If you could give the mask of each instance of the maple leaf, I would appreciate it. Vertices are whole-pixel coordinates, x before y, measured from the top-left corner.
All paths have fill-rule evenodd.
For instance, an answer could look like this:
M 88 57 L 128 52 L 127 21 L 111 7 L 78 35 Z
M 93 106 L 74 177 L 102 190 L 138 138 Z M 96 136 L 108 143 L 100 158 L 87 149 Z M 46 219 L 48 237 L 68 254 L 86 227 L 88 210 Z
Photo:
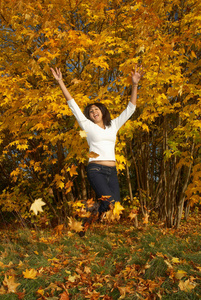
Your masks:
M 131 211 L 129 215 L 130 220 L 132 221 L 137 215 L 137 209 L 136 211 L 135 209 Z
M 100 200 L 105 201 L 111 197 L 110 195 L 102 195 L 101 198 L 97 199 Z
M 8 278 L 6 274 L 3 282 L 3 284 L 6 288 L 7 286 L 8 292 L 9 293 L 16 293 L 17 288 L 20 284 L 21 283 L 16 283 L 15 281 L 15 277 L 13 276 L 9 276 Z
M 39 198 L 38 200 L 37 198 L 31 206 L 30 210 L 32 210 L 35 214 L 36 216 L 38 213 L 39 212 L 43 212 L 42 206 L 46 205 L 46 203 L 42 201 L 42 198 Z
M 89 207 L 93 207 L 95 203 L 95 200 L 94 202 L 93 198 L 89 199 L 87 201 L 87 206 Z
M 74 165 L 72 165 L 69 172 L 71 177 L 75 176 L 73 175 L 78 175 L 77 170 L 76 172 L 77 167 Z
M 68 224 L 71 230 L 73 230 L 77 232 L 83 231 L 84 229 L 82 225 L 82 222 L 76 220 L 71 217 L 68 217 L 69 221 L 69 224 Z
M 60 300 L 69 300 L 69 296 L 65 290 L 60 296 Z
M 179 288 L 183 291 L 188 292 L 195 288 L 196 287 L 196 283 L 192 282 L 188 279 L 186 281 L 182 281 L 182 279 L 179 283 Z
M 187 276 L 185 275 L 188 273 L 183 270 L 178 270 L 175 275 L 176 280 L 177 279 L 180 279 L 184 277 L 185 276 Z
M 96 158 L 100 155 L 96 153 L 92 151 L 86 155 L 90 158 Z
M 121 202 L 115 202 L 113 210 L 113 214 L 119 216 L 121 213 L 122 215 L 122 211 L 124 210 L 124 207 L 119 203 Z
M 66 194 L 70 192 L 73 185 L 73 182 L 69 180 L 65 185 L 66 192 L 65 190 L 65 192 Z
M 35 279 L 37 275 L 37 271 L 34 269 L 30 269 L 29 271 L 27 268 L 25 272 L 23 272 L 24 278 L 31 279 Z
M 79 133 L 81 137 L 82 138 L 86 138 L 87 136 L 87 135 L 86 131 L 82 130 L 83 131 L 79 131 Z
M 180 262 L 179 258 L 175 257 L 173 257 L 171 261 L 174 263 L 180 263 Z
M 54 230 L 55 230 L 56 234 L 56 235 L 60 236 L 61 235 L 64 228 L 64 224 L 59 224 L 61 225 L 56 226 Z
M 147 213 L 145 213 L 143 220 L 143 224 L 148 224 L 148 222 L 149 214 Z

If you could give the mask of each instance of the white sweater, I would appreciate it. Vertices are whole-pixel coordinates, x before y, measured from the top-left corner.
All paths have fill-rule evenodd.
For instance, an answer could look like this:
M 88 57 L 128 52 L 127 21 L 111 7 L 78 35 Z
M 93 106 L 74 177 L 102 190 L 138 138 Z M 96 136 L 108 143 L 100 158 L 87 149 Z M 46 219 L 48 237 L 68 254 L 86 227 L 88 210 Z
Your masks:
M 89 162 L 92 161 L 101 161 L 99 160 L 115 161 L 115 147 L 116 137 L 117 133 L 120 128 L 131 116 L 134 113 L 136 106 L 129 101 L 127 108 L 116 118 L 111 121 L 111 126 L 108 126 L 104 129 L 99 126 L 88 119 L 85 116 L 81 111 L 74 99 L 70 99 L 72 100 L 67 101 L 69 107 L 77 120 L 81 128 L 86 131 L 87 137 L 87 141 L 90 149 L 89 150 L 90 152 L 94 152 L 99 155 L 97 158 L 89 158 Z

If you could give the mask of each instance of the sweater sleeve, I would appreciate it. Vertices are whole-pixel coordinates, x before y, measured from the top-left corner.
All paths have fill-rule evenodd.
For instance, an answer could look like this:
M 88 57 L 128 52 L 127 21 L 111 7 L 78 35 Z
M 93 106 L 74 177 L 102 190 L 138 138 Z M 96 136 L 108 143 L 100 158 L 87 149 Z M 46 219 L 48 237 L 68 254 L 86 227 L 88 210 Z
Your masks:
M 133 105 L 129 100 L 129 102 L 126 108 L 118 117 L 113 120 L 113 121 L 115 124 L 118 131 L 124 123 L 131 117 L 134 112 L 136 108 L 136 105 Z
M 89 121 L 82 112 L 77 104 L 74 99 L 70 99 L 72 100 L 67 101 L 67 103 L 72 112 L 79 124 L 82 129 L 85 130 L 85 126 L 88 121 Z

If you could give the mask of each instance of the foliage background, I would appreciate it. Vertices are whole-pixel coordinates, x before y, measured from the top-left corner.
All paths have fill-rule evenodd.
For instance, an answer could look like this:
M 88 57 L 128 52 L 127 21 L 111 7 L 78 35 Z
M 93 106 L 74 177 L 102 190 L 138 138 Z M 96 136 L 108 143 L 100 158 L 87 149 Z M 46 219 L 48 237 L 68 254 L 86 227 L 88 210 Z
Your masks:
M 119 132 L 116 150 L 118 167 L 124 204 L 138 209 L 144 215 L 154 211 L 168 227 L 179 226 L 184 210 L 187 218 L 191 206 L 199 205 L 201 188 L 200 133 L 201 124 L 200 119 L 201 106 L 200 97 L 200 34 L 201 22 L 199 1 L 192 0 L 160 1 L 156 0 L 132 1 L 114 0 L 110 1 L 64 0 L 22 1 L 2 0 L 0 6 L 0 45 L 1 49 L 0 66 L 1 79 L 0 92 L 0 202 L 2 213 L 11 212 L 21 219 L 26 219 L 30 217 L 29 209 L 35 198 L 42 198 L 47 204 L 44 223 L 54 219 L 61 223 L 71 214 L 70 203 L 75 200 L 90 198 L 93 194 L 84 176 L 84 168 L 87 163 L 88 148 L 85 139 L 80 136 L 80 130 L 50 72 L 50 67 L 62 67 L 65 83 L 82 110 L 89 101 L 93 102 L 99 99 L 107 105 L 113 118 L 125 108 L 129 100 L 131 90 L 130 73 L 135 64 L 142 64 L 146 72 L 139 88 L 138 106 L 135 114 Z

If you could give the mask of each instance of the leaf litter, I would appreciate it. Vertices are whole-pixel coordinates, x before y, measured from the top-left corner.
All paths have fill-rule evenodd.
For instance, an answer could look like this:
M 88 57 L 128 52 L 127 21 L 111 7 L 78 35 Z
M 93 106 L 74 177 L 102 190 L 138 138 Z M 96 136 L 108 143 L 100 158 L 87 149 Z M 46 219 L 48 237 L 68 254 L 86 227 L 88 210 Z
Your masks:
M 2 279 L 0 283 L 0 295 L 6 295 L 12 293 L 18 295 L 19 299 L 23 299 L 27 294 L 32 293 L 34 299 L 91 299 L 131 299 L 135 297 L 145 299 L 160 299 L 164 296 L 168 299 L 180 293 L 191 294 L 197 299 L 200 292 L 200 262 L 187 257 L 194 254 L 196 259 L 200 252 L 196 243 L 200 238 L 200 227 L 192 227 L 191 232 L 186 232 L 185 228 L 175 231 L 149 225 L 145 226 L 142 218 L 139 228 L 133 227 L 133 218 L 123 219 L 115 218 L 108 221 L 93 224 L 86 233 L 85 238 L 80 238 L 77 232 L 82 228 L 78 220 L 71 219 L 67 228 L 62 224 L 57 226 L 51 231 L 39 231 L 26 229 L 28 243 L 19 245 L 20 235 L 18 229 L 14 232 L 4 231 L 3 236 L 9 236 L 9 244 L 1 243 L 2 247 L 0 262 L 0 275 Z M 121 206 L 117 206 L 111 210 L 121 217 L 123 210 Z M 27 288 L 34 285 L 32 292 Z M 29 281 L 28 286 L 25 281 Z

